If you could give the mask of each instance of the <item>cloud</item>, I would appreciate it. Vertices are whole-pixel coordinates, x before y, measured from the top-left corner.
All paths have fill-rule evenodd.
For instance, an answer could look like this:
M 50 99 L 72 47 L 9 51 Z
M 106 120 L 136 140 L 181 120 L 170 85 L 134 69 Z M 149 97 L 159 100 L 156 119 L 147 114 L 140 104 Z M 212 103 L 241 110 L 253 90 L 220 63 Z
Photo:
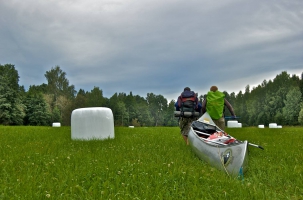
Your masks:
M 293 70 L 299 73 L 302 68 L 303 26 L 303 2 L 299 0 L 288 1 L 276 0 L 263 1 L 259 0 L 249 1 L 230 0 L 222 1 L 191 0 L 187 1 L 161 1 L 157 0 L 149 1 L 128 0 L 101 1 L 93 0 L 84 1 L 76 0 L 66 0 L 38 1 L 28 0 L 22 1 L 12 0 L 0 2 L 0 64 L 10 63 L 15 64 L 20 76 L 20 84 L 27 86 L 35 84 L 39 85 L 46 81 L 44 76 L 45 72 L 58 65 L 66 72 L 70 83 L 78 89 L 92 90 L 94 86 L 101 88 L 107 97 L 119 92 L 138 94 L 143 97 L 148 93 L 160 94 L 169 99 L 175 99 L 185 86 L 189 86 L 200 94 L 204 94 L 208 91 L 210 86 L 215 84 L 229 92 L 237 92 L 244 89 L 246 85 L 260 84 L 263 80 L 276 75 L 282 71 Z

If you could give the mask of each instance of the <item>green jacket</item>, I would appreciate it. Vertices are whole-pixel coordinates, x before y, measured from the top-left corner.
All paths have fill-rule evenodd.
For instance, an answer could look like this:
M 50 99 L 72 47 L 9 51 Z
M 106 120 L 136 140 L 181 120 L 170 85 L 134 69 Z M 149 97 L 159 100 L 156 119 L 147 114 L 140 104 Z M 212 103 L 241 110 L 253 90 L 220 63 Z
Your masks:
M 224 100 L 225 96 L 224 93 L 223 93 L 219 91 L 213 92 L 214 91 L 209 91 L 207 95 L 207 100 L 206 109 L 212 119 L 219 119 L 223 116 L 224 104 Z

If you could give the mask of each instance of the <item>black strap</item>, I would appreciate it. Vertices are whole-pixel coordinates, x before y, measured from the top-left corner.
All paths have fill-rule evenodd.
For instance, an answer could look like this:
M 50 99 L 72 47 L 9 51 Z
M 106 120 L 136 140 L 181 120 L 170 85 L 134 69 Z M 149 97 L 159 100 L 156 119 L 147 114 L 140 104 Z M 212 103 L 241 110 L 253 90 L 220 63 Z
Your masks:
M 182 100 L 181 107 L 181 111 L 180 116 L 183 117 L 184 117 L 184 109 L 183 111 L 184 106 L 184 102 Z
M 196 117 L 195 116 L 195 111 L 196 105 L 196 101 L 194 101 L 193 105 L 192 114 L 192 118 Z

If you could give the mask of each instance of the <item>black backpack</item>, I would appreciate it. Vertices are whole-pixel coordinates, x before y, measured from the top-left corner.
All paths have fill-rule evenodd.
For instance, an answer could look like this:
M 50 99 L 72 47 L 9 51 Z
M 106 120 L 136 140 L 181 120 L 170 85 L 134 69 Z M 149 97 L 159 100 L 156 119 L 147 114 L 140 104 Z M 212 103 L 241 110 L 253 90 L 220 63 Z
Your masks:
M 188 115 L 185 115 L 184 112 L 190 112 L 192 113 L 190 117 L 195 117 L 197 114 L 195 112 L 198 107 L 198 101 L 196 93 L 193 91 L 185 91 L 183 92 L 182 92 L 178 99 L 178 105 L 180 108 L 180 116 L 183 117 L 188 117 Z

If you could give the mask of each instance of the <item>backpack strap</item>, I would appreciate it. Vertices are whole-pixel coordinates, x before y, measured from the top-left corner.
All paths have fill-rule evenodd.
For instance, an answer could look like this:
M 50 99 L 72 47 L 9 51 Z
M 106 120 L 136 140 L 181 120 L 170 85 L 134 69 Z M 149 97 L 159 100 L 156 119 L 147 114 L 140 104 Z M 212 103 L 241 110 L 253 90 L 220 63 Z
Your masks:
M 194 101 L 192 113 L 192 118 L 194 118 L 196 106 L 196 101 L 195 101 Z M 195 96 L 195 100 L 196 100 L 196 94 Z
M 181 99 L 181 105 L 180 109 L 181 113 L 180 117 L 183 118 L 184 116 L 184 103 L 182 99 L 182 92 L 180 97 Z

